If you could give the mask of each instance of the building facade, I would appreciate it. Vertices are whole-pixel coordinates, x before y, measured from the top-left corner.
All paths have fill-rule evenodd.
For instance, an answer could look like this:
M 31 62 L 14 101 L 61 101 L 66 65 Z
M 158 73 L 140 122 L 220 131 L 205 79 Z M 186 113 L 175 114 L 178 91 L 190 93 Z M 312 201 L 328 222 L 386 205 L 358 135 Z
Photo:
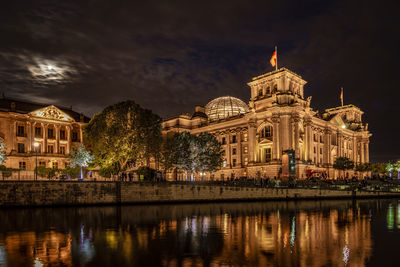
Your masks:
M 83 140 L 82 129 L 83 125 L 89 122 L 89 118 L 70 109 L 49 105 L 34 103 L 12 99 L 4 98 L 0 100 L 0 138 L 5 141 L 7 158 L 4 164 L 6 167 L 11 168 L 32 171 L 35 169 L 37 158 L 37 165 L 52 168 L 64 169 L 68 163 L 68 156 L 73 146 L 79 144 Z
M 211 101 L 204 107 L 196 106 L 193 115 L 186 114 L 167 119 L 163 123 L 163 135 L 171 135 L 176 132 L 188 131 L 193 134 L 204 132 L 213 133 L 222 144 L 225 151 L 225 159 L 223 168 L 218 172 L 211 174 L 207 174 L 207 179 L 221 180 L 236 177 L 267 177 L 271 178 L 287 176 L 288 158 L 288 151 L 293 151 L 295 160 L 295 176 L 300 179 L 316 174 L 333 178 L 352 174 L 351 172 L 341 173 L 334 169 L 333 165 L 337 157 L 346 157 L 358 164 L 369 162 L 369 139 L 372 135 L 368 130 L 368 124 L 363 124 L 362 119 L 363 112 L 357 106 L 349 105 L 327 109 L 322 115 L 311 108 L 311 97 L 305 98 L 304 93 L 304 86 L 306 82 L 301 76 L 285 68 L 277 70 L 254 78 L 248 84 L 251 91 L 251 98 L 248 104 L 236 98 L 228 96 L 218 98 Z M 179 174 L 169 174 L 168 179 L 180 179 Z

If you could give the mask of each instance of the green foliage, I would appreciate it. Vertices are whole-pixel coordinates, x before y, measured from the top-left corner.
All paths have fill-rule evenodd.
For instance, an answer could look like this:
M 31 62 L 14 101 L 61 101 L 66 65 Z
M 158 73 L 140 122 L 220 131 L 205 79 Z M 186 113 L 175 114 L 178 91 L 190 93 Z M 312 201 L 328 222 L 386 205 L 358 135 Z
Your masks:
M 385 169 L 388 173 L 395 174 L 399 174 L 400 170 L 400 160 L 396 161 L 398 162 L 393 163 L 389 163 L 387 164 Z
M 0 170 L 2 174 L 2 177 L 5 178 L 11 177 L 13 171 L 15 171 L 14 169 L 5 167 L 4 165 L 0 165 Z
M 219 169 L 222 165 L 224 152 L 221 145 L 213 135 L 209 133 L 202 133 L 198 135 L 193 135 L 187 132 L 177 133 L 171 138 L 165 140 L 163 144 L 162 157 L 162 162 L 165 169 L 167 170 L 173 167 L 186 171 L 205 172 L 213 172 Z
M 6 160 L 7 159 L 6 154 L 6 145 L 3 139 L 1 137 L 0 140 L 0 164 L 4 163 Z
M 364 172 L 371 171 L 372 166 L 371 165 L 370 163 L 363 163 L 355 166 L 355 170 L 359 172 Z
M 117 168 L 113 167 L 109 167 L 111 168 L 101 168 L 99 171 L 99 175 L 103 177 L 111 178 L 114 175 L 118 174 Z
M 374 163 L 370 164 L 370 171 L 374 173 L 382 174 L 386 174 L 387 173 L 386 169 L 387 165 L 386 163 Z
M 161 118 L 157 115 L 153 114 L 150 110 L 144 109 L 132 101 L 127 101 L 106 107 L 103 111 L 93 117 L 89 124 L 85 127 L 85 137 L 91 150 L 93 151 L 95 157 L 94 164 L 106 170 L 115 169 L 111 172 L 118 172 L 125 169 L 127 165 L 131 163 L 135 164 L 138 161 L 143 162 L 146 166 L 149 162 L 151 157 L 158 159 L 162 140 L 161 135 Z
M 68 167 L 64 169 L 60 170 L 61 173 L 66 175 L 71 178 L 80 178 L 80 175 L 81 171 L 80 166 L 75 166 L 77 167 Z M 85 177 L 88 171 L 86 170 L 88 169 L 83 169 L 83 176 Z
M 36 167 L 35 168 L 35 172 L 37 169 L 37 172 L 38 176 L 42 177 L 51 178 L 55 176 L 58 170 L 53 168 L 47 168 L 43 166 L 38 166 Z
M 336 159 L 334 165 L 333 163 L 333 168 L 340 170 L 346 170 L 353 169 L 354 167 L 354 162 L 349 159 L 350 158 L 344 157 L 339 157 L 337 158 Z
M 73 147 L 69 155 L 70 165 L 73 167 L 77 166 L 84 167 L 88 167 L 89 164 L 93 162 L 94 159 L 92 154 L 87 150 L 86 150 L 85 146 L 82 143 L 77 146 Z

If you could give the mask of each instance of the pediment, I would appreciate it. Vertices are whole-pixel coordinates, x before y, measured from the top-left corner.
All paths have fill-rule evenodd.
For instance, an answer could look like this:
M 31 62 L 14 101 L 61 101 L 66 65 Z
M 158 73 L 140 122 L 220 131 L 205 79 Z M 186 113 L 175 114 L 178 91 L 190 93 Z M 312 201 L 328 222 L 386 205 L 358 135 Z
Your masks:
M 75 120 L 69 116 L 69 115 L 62 111 L 58 108 L 53 105 L 51 105 L 31 112 L 30 111 L 29 115 L 40 118 L 48 119 L 52 120 L 56 120 L 72 122 Z
M 345 123 L 342 118 L 339 114 L 335 115 L 330 121 L 332 123 L 340 127 L 343 127 L 341 126 L 345 124 Z

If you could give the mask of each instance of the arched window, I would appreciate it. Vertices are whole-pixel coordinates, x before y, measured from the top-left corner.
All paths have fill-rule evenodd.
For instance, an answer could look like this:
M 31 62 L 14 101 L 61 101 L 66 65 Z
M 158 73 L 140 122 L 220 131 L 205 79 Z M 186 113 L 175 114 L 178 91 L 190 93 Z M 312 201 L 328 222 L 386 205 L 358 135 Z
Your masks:
M 273 92 L 277 92 L 277 84 L 275 84 L 273 88 Z
M 266 94 L 270 94 L 271 93 L 271 89 L 269 85 L 266 89 Z
M 267 138 L 272 137 L 273 133 L 272 130 L 272 126 L 268 125 L 269 126 L 265 126 L 261 131 L 261 138 Z
M 258 91 L 258 96 L 262 96 L 263 95 L 263 91 L 262 88 L 259 88 Z

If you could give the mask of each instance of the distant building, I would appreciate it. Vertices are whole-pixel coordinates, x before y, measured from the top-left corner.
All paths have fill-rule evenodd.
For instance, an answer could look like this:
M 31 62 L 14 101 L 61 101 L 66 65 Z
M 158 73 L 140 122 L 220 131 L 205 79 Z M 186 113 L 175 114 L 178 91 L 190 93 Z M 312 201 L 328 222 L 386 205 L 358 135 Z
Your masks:
M 214 174 L 207 174 L 208 179 L 221 180 L 236 177 L 267 177 L 271 178 L 285 176 L 288 162 L 288 156 L 287 151 L 294 151 L 296 177 L 303 178 L 313 174 L 326 175 L 332 178 L 338 177 L 340 173 L 332 168 L 337 157 L 347 157 L 357 164 L 369 162 L 369 139 L 371 134 L 368 130 L 368 125 L 362 123 L 363 112 L 357 107 L 353 105 L 342 106 L 325 110 L 324 114 L 319 114 L 311 108 L 311 97 L 304 98 L 304 86 L 306 82 L 302 77 L 284 67 L 278 70 L 254 78 L 248 84 L 251 90 L 251 98 L 248 105 L 239 99 L 230 96 L 220 97 L 209 102 L 205 107 L 196 106 L 193 115 L 181 115 L 167 119 L 163 123 L 163 134 L 170 135 L 176 132 L 188 131 L 194 134 L 205 132 L 213 133 L 223 145 L 225 152 L 225 160 L 223 168 Z M 170 173 L 168 179 L 183 179 L 183 175 L 178 173 Z
M 41 104 L 6 98 L 3 97 L 0 101 L 0 138 L 5 141 L 7 148 L 7 161 L 3 164 L 7 167 L 24 170 L 34 170 L 35 166 L 36 153 L 37 151 L 38 166 L 44 166 L 50 168 L 65 168 L 67 163 L 67 156 L 70 152 L 72 147 L 82 141 L 82 126 L 89 122 L 89 118 L 68 108 L 58 107 L 51 105 Z M 38 143 L 38 147 L 34 148 L 34 143 Z

